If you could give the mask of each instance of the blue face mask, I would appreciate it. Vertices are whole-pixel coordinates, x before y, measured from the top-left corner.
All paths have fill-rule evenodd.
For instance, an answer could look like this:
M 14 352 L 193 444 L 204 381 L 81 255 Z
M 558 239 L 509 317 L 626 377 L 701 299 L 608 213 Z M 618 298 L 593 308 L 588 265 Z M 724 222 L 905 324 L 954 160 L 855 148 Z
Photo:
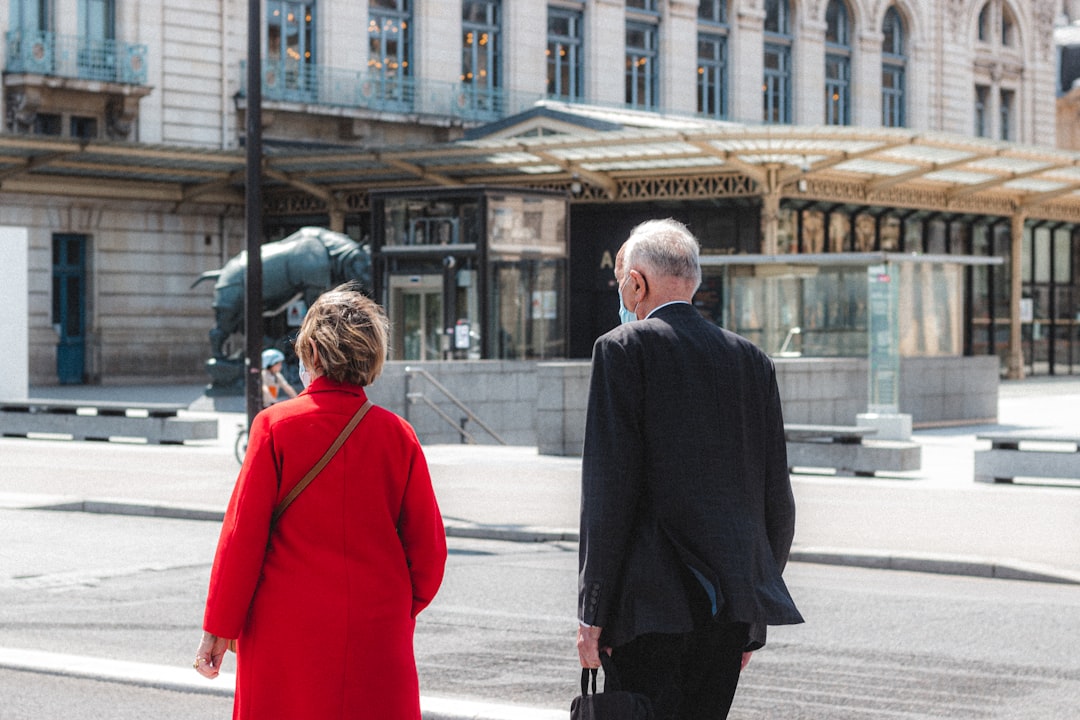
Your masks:
M 636 314 L 632 311 L 626 308 L 622 300 L 621 291 L 622 285 L 620 285 L 618 289 L 619 299 L 619 315 L 621 324 L 626 324 L 637 320 Z

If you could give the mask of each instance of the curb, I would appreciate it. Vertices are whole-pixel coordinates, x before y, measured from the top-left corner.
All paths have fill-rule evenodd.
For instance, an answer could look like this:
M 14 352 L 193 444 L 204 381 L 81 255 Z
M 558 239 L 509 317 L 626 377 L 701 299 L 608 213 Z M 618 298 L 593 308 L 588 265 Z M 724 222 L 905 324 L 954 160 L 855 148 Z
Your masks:
M 48 652 L 0 647 L 0 668 L 174 691 L 232 697 L 235 692 L 235 673 L 221 673 L 215 681 L 204 678 L 189 667 L 132 662 Z M 564 720 L 567 712 L 520 706 L 445 698 L 420 696 L 422 720 Z
M 789 556 L 789 561 L 796 562 L 876 569 L 951 575 L 956 576 L 1068 584 L 1080 584 L 1080 574 L 1045 566 L 1008 560 L 998 560 L 976 557 L 929 554 L 914 554 L 900 555 L 879 551 L 853 551 L 849 549 L 819 548 L 793 548 Z
M 1080 574 L 1048 566 L 1005 559 L 913 553 L 902 555 L 880 550 L 854 550 L 843 548 L 807 548 L 793 547 L 789 557 L 792 562 L 951 575 L 956 576 L 1080 585 Z M 8 506 L 28 509 L 79 512 L 221 522 L 225 513 L 218 509 L 115 499 L 64 500 Z M 444 524 L 447 537 L 527 543 L 552 542 L 578 542 L 579 532 L 567 529 L 500 525 L 481 525 L 449 521 Z

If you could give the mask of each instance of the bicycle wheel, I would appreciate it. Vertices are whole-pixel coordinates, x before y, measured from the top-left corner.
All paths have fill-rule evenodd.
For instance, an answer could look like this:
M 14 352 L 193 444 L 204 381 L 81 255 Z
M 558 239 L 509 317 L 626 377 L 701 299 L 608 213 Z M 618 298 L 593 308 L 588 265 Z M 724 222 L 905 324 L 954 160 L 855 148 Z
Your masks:
M 248 442 L 248 433 L 247 429 L 242 429 L 238 432 L 234 447 L 234 454 L 238 463 L 243 464 Z

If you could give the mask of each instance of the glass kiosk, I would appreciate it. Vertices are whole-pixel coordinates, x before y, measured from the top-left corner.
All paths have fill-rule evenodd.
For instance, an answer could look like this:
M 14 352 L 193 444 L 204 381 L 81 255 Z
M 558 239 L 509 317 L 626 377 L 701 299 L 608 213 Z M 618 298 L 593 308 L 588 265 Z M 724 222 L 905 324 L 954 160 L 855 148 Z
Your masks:
M 567 342 L 568 201 L 562 193 L 498 188 L 463 188 L 373 192 L 371 196 L 374 295 L 386 308 L 392 324 L 391 355 L 392 360 L 426 361 L 464 359 L 555 359 L 565 357 Z

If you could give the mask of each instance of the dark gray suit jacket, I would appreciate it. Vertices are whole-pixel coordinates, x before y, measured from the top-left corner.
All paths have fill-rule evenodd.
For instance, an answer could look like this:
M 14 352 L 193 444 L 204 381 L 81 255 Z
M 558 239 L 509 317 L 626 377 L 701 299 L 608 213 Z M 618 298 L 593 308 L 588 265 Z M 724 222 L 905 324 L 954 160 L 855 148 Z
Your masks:
M 681 303 L 661 307 L 649 318 L 618 327 L 595 341 L 584 450 L 579 561 L 579 620 L 604 629 L 602 643 L 616 647 L 648 632 L 680 633 L 692 631 L 705 615 L 724 621 L 751 624 L 749 650 L 765 643 L 765 626 L 803 622 L 781 576 L 793 541 L 795 506 L 788 472 L 781 405 L 772 361 L 752 343 L 705 320 L 692 305 Z

